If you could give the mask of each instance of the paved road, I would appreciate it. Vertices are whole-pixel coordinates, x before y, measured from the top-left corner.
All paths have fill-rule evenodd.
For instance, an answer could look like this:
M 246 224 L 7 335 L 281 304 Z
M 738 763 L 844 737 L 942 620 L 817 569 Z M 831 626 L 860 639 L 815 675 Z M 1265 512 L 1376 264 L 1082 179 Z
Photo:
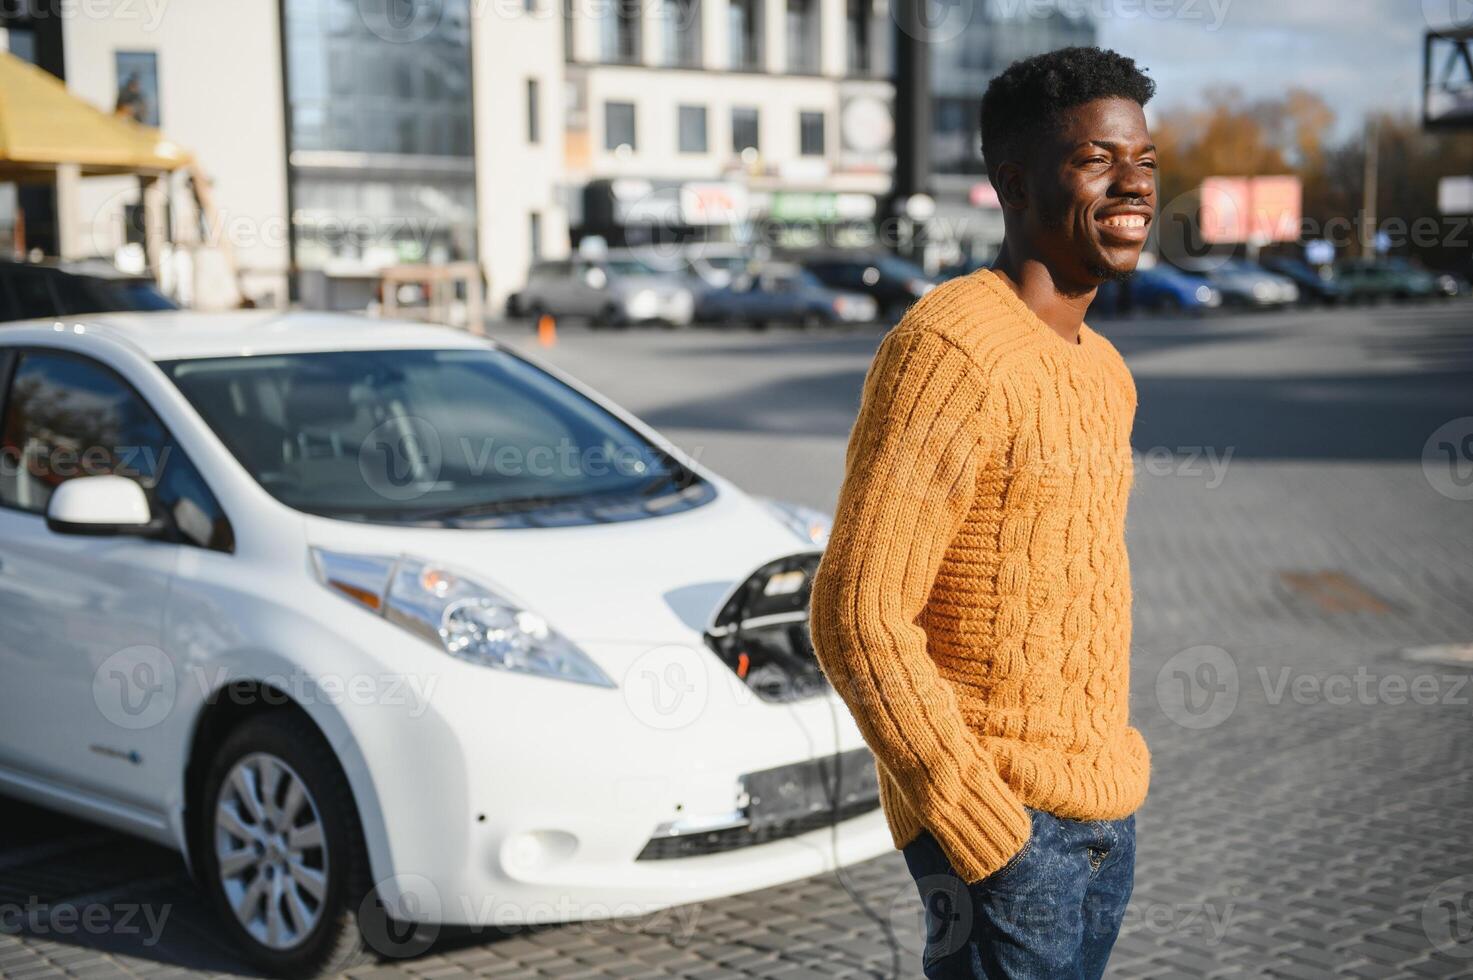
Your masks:
M 1136 599 L 1133 714 L 1154 752 L 1152 795 L 1139 815 L 1138 883 L 1111 977 L 1468 977 L 1473 965 L 1473 660 L 1444 645 L 1473 642 L 1473 457 L 1457 472 L 1438 454 L 1473 437 L 1473 309 L 1466 305 L 1100 324 L 1129 357 L 1140 391 L 1137 480 L 1129 524 Z M 890 854 L 847 871 L 633 922 L 449 936 L 421 958 L 358 972 L 361 977 L 881 977 L 917 975 L 919 907 L 899 856 Z M 636 331 L 609 335 L 566 327 L 546 358 L 608 392 L 750 490 L 831 507 L 860 383 L 879 334 Z M 84 938 L 41 923 L 0 939 L 0 975 L 11 977 L 134 975 L 156 977 L 227 973 L 239 966 L 216 942 L 174 856 L 86 826 L 12 804 L 0 836 L 0 901 L 170 912 L 157 944 L 147 920 Z M 503 335 L 535 351 L 530 336 L 517 324 Z

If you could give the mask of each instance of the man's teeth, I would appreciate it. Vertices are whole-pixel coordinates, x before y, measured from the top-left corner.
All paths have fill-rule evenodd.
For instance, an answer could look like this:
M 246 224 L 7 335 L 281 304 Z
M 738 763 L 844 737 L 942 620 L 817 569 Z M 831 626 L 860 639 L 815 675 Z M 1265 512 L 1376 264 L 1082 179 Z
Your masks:
M 1141 215 L 1118 215 L 1102 219 L 1101 223 L 1105 226 L 1115 228 L 1137 228 L 1146 226 L 1146 218 Z

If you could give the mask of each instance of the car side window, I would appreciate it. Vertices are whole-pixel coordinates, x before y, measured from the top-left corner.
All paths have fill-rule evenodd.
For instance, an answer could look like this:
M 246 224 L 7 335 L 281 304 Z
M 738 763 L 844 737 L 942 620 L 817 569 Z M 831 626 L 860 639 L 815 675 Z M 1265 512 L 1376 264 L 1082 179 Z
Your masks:
M 118 475 L 133 479 L 148 492 L 153 509 L 170 517 L 178 542 L 229 552 L 233 550 L 233 531 L 221 507 L 196 469 L 141 397 L 116 373 L 89 358 L 61 352 L 28 351 L 22 354 L 11 378 L 0 428 L 0 506 L 43 514 L 57 485 L 81 476 Z

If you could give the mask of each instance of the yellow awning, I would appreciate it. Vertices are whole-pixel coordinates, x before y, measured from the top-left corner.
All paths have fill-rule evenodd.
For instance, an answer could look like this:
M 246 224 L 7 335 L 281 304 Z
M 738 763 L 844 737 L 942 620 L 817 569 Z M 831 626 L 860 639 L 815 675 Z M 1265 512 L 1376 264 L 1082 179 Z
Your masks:
M 58 164 L 78 164 L 83 174 L 157 173 L 176 170 L 189 164 L 192 158 L 184 149 L 168 141 L 158 130 L 106 113 L 72 94 L 57 77 L 8 53 L 0 51 L 0 180 L 32 179 L 50 174 Z

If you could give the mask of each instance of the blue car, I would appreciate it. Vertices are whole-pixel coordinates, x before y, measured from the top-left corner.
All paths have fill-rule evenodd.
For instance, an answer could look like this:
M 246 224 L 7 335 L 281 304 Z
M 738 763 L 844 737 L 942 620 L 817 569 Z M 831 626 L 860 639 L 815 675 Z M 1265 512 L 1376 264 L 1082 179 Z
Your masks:
M 1108 282 L 1100 287 L 1091 308 L 1108 314 L 1125 312 L 1121 302 L 1128 298 L 1130 308 L 1155 312 L 1204 312 L 1221 306 L 1223 301 L 1222 293 L 1204 278 L 1184 272 L 1163 263 L 1150 268 L 1137 270 L 1125 284 Z M 1128 297 L 1120 295 L 1123 289 L 1129 289 Z
M 739 275 L 727 286 L 704 290 L 697 300 L 696 319 L 708 322 L 739 322 L 761 328 L 775 322 L 814 327 L 842 323 L 869 323 L 877 317 L 877 305 L 874 299 L 866 295 L 835 290 L 826 286 L 811 273 L 796 264 L 775 263 L 764 266 L 756 275 Z

